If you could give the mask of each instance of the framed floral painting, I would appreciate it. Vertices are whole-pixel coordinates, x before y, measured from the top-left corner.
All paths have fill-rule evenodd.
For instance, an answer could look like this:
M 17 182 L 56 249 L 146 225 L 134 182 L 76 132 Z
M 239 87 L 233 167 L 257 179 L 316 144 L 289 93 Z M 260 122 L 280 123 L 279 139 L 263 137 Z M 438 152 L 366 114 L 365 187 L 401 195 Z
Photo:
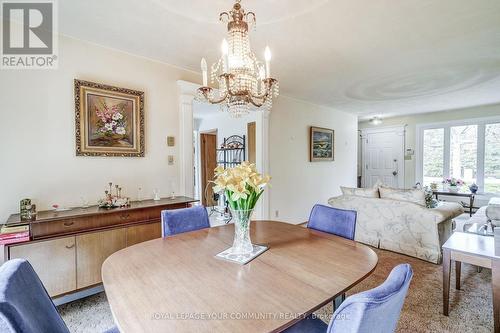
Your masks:
M 116 87 L 80 80 L 74 80 L 75 106 L 76 142 L 76 156 L 107 156 L 144 157 L 144 92 Z
M 330 129 L 316 127 L 310 126 L 310 162 L 325 161 L 334 161 L 334 130 Z

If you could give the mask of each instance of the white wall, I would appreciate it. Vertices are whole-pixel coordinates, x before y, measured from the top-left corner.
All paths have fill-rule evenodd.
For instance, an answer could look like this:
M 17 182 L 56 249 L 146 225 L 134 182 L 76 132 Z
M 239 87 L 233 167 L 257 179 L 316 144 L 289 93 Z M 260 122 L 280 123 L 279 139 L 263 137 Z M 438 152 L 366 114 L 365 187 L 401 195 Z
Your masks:
M 223 143 L 224 139 L 232 135 L 245 135 L 246 139 L 246 143 L 248 143 L 247 136 L 247 123 L 256 122 L 256 113 L 252 112 L 245 116 L 238 118 L 233 117 L 227 113 L 222 113 L 199 118 L 194 123 L 199 126 L 196 130 L 203 132 L 214 130 L 217 130 L 217 142 L 219 148 Z M 194 108 L 196 108 L 195 104 Z
M 351 114 L 289 98 L 281 95 L 276 101 L 271 112 L 270 125 L 270 173 L 272 177 L 270 192 L 270 218 L 293 223 L 301 223 L 307 221 L 310 211 L 314 204 L 319 203 L 326 204 L 329 198 L 340 194 L 340 186 L 355 187 L 357 170 L 357 117 Z M 309 126 L 330 128 L 335 130 L 335 162 L 309 162 Z M 279 216 L 275 217 L 278 210 Z
M 9 214 L 18 212 L 20 198 L 32 198 L 40 210 L 49 208 L 54 202 L 64 206 L 80 205 L 82 196 L 93 203 L 98 199 L 109 181 L 122 185 L 125 194 L 136 199 L 138 186 L 142 186 L 145 197 L 152 197 L 152 189 L 158 188 L 164 197 L 172 191 L 172 179 L 175 192 L 179 191 L 178 147 L 166 147 L 166 135 L 178 136 L 178 95 L 177 80 L 197 81 L 200 75 L 161 63 L 65 37 L 59 37 L 59 70 L 1 70 L 0 76 L 0 221 L 5 221 Z M 142 158 L 75 157 L 75 138 L 73 82 L 75 78 L 145 91 L 145 128 L 146 156 Z M 175 155 L 175 165 L 169 166 L 167 162 L 167 155 Z

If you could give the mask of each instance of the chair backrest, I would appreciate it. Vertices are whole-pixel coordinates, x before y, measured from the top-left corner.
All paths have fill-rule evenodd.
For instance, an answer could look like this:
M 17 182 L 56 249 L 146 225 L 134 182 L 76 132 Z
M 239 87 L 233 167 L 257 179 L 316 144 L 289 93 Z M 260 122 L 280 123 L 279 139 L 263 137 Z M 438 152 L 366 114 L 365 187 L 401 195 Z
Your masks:
M 337 235 L 349 239 L 353 240 L 355 235 L 355 231 L 357 214 L 356 211 L 344 210 L 318 204 L 313 207 L 310 215 L 307 227 L 313 229 Z
M 25 333 L 69 333 L 69 330 L 60 316 L 42 283 L 33 268 L 26 260 L 20 259 L 14 259 L 4 263 L 0 268 L 0 332 Z
M 413 273 L 411 266 L 408 264 L 403 264 L 395 267 L 390 274 L 384 283 L 373 289 L 350 296 L 343 302 L 335 312 L 329 325 L 327 332 L 364 333 L 385 333 L 394 332 L 396 328 Z
M 162 237 L 171 236 L 177 234 L 206 228 L 210 227 L 208 215 L 205 207 L 201 206 L 195 206 L 195 207 L 180 209 L 162 211 L 161 215 L 162 225 Z

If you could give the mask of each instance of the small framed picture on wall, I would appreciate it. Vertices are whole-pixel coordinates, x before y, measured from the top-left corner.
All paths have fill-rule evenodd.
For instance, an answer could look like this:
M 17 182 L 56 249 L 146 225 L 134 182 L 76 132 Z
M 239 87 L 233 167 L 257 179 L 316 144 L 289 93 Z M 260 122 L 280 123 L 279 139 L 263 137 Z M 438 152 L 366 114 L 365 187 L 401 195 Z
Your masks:
M 334 161 L 334 145 L 335 141 L 334 134 L 334 130 L 330 129 L 323 128 L 311 126 L 310 129 L 310 162 L 329 161 Z
M 116 87 L 80 80 L 74 80 L 74 87 L 75 98 L 76 150 L 76 156 L 109 156 L 132 157 L 144 157 L 144 92 L 123 88 Z

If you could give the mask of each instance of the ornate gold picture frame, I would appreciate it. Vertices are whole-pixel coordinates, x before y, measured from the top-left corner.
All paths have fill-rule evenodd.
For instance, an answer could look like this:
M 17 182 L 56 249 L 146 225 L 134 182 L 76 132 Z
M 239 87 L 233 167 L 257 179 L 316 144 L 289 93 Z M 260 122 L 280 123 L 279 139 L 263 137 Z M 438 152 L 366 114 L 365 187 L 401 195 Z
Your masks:
M 76 156 L 108 156 L 131 157 L 144 157 L 144 92 L 74 79 L 75 111 Z

